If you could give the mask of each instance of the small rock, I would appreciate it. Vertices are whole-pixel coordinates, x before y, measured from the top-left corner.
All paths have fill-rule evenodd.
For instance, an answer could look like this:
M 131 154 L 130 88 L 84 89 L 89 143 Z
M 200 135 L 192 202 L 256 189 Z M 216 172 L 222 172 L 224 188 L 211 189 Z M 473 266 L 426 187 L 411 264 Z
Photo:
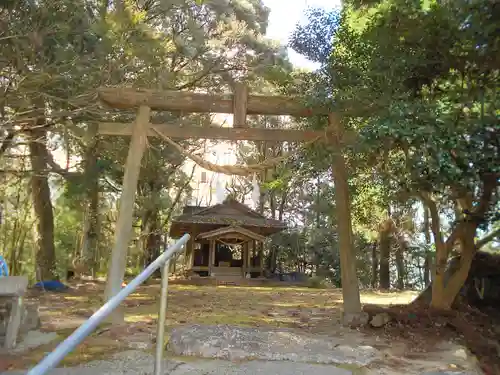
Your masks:
M 73 313 L 76 315 L 84 317 L 89 317 L 93 315 L 94 313 L 94 311 L 89 309 L 77 309 L 79 310 L 75 310 Z
M 269 312 L 266 314 L 270 317 L 277 317 L 279 314 L 276 312 Z
M 459 348 L 453 353 L 455 357 L 465 360 L 468 358 L 468 355 L 465 349 L 461 348 Z
M 357 313 L 344 313 L 346 312 L 342 313 L 342 322 L 344 326 L 355 327 L 359 327 L 368 324 L 369 320 L 369 314 L 365 312 Z
M 311 320 L 310 319 L 308 316 L 304 315 L 302 315 L 299 320 L 300 320 L 301 323 L 307 323 Z
M 371 319 L 370 324 L 372 327 L 379 328 L 384 326 L 391 321 L 391 318 L 388 313 L 384 312 L 377 314 Z
M 132 349 L 143 350 L 151 349 L 152 348 L 152 344 L 151 343 L 143 342 L 129 342 L 128 345 L 128 347 Z

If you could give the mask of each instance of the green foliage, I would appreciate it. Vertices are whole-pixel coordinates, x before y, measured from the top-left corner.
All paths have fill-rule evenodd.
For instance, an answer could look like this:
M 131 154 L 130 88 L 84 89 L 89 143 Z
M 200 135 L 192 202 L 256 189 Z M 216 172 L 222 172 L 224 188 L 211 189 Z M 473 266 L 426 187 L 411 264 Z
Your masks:
M 8 155 L 2 168 L 29 172 L 31 167 L 10 162 L 12 154 L 21 153 L 17 145 L 26 141 L 25 133 L 35 122 L 48 132 L 46 168 L 33 172 L 47 177 L 53 188 L 57 185 L 62 195 L 55 202 L 55 238 L 57 257 L 63 269 L 69 257 L 79 253 L 86 226 L 83 213 L 96 186 L 99 191 L 99 244 L 96 258 L 104 268 L 113 241 L 117 204 L 129 141 L 129 137 L 89 137 L 85 131 L 98 121 L 133 121 L 134 111 L 116 111 L 103 107 L 97 100 L 95 88 L 106 85 L 119 85 L 177 90 L 199 89 L 211 92 L 226 92 L 233 81 L 244 76 L 251 84 L 280 79 L 291 69 L 284 50 L 278 43 L 264 38 L 269 11 L 260 1 L 174 1 L 162 0 L 146 2 L 126 1 L 119 3 L 56 0 L 36 2 L 23 1 L 6 3 L 2 12 L 3 34 L 0 43 L 3 90 L 0 124 L 2 141 L 0 156 Z M 166 233 L 171 218 L 187 200 L 190 193 L 189 176 L 181 170 L 185 160 L 177 152 L 155 139 L 151 139 L 141 170 L 136 211 L 136 230 L 141 238 L 137 249 L 142 250 L 144 233 Z M 77 159 L 70 173 L 56 164 L 62 152 Z M 1 244 L 7 248 L 15 236 L 14 222 L 9 218 Z M 180 121 L 180 113 L 153 113 L 153 122 Z M 203 125 L 212 122 L 208 115 L 182 116 L 182 121 Z M 201 146 L 200 142 L 186 143 L 182 145 L 194 151 Z M 23 240 L 28 247 L 23 256 L 23 262 L 31 251 L 32 242 Z M 5 190 L 6 197 L 14 197 L 15 192 Z M 50 172 L 55 172 L 65 179 L 54 178 Z M 90 149 L 97 156 L 92 163 Z M 23 227 L 22 234 L 31 230 Z M 134 267 L 141 262 L 134 259 Z
M 332 41 L 339 22 L 339 14 L 336 12 L 326 12 L 322 9 L 310 8 L 306 12 L 306 16 L 309 22 L 305 25 L 299 24 L 294 31 L 291 38 L 291 47 L 298 52 L 304 55 L 311 61 L 323 63 L 327 61 L 331 53 Z
M 481 211 L 475 219 L 480 221 L 484 228 L 496 221 L 495 213 L 500 170 L 498 100 L 500 41 L 497 31 L 500 24 L 499 8 L 490 1 L 462 1 L 448 2 L 384 0 L 380 1 L 348 1 L 341 13 L 316 10 L 309 14 L 309 23 L 297 28 L 291 44 L 303 54 L 322 64 L 321 69 L 308 75 L 301 74 L 305 84 L 295 86 L 299 93 L 307 96 L 310 103 L 323 105 L 345 114 L 343 121 L 348 129 L 356 130 L 359 135 L 356 145 L 346 155 L 350 171 L 354 230 L 367 241 L 377 241 L 379 224 L 389 216 L 395 207 L 414 207 L 424 193 L 429 193 L 439 204 L 443 218 L 449 220 L 439 229 L 444 232 L 454 230 L 456 217 L 453 212 L 458 200 L 471 200 L 475 211 Z M 412 238 L 409 249 L 415 257 L 422 259 L 429 250 L 415 235 L 415 226 L 420 217 L 414 212 L 409 214 L 410 220 L 398 221 L 397 234 Z M 335 150 L 314 150 L 308 154 L 311 165 L 327 168 L 331 161 L 328 154 Z M 326 124 L 312 118 L 307 126 L 318 129 Z M 365 268 L 370 258 L 366 253 L 357 270 Z M 328 30 L 326 38 L 317 37 L 316 30 Z M 334 30 L 333 42 L 328 42 L 330 30 Z M 330 56 L 324 57 L 326 51 L 331 51 Z
M 254 93 L 302 95 L 310 105 L 322 105 L 345 113 L 345 126 L 359 133 L 358 145 L 347 150 L 345 156 L 351 176 L 350 184 L 359 277 L 363 286 L 371 283 L 371 249 L 378 236 L 379 226 L 389 215 L 396 223 L 397 235 L 410 241 L 408 252 L 421 260 L 431 249 L 418 238 L 415 228 L 420 216 L 414 211 L 419 193 L 430 193 L 441 205 L 443 215 L 451 212 L 457 199 L 471 196 L 477 207 L 488 184 L 497 189 L 500 167 L 498 134 L 499 35 L 499 7 L 485 0 L 448 2 L 387 0 L 381 1 L 348 1 L 342 11 L 308 10 L 309 23 L 298 27 L 289 45 L 322 66 L 316 73 L 293 70 L 282 45 L 264 38 L 269 12 L 260 0 L 213 1 L 209 0 L 124 2 L 124 12 L 116 12 L 108 2 L 93 2 L 60 0 L 35 2 L 23 1 L 5 3 L 2 21 L 6 26 L 0 42 L 3 91 L 1 118 L 2 139 L 11 140 L 13 147 L 25 141 L 24 131 L 36 122 L 48 132 L 48 159 L 58 151 L 77 157 L 72 174 L 47 159 L 45 170 L 33 171 L 44 176 L 63 193 L 55 202 L 55 244 L 61 273 L 70 258 L 80 251 L 90 191 L 98 180 L 100 232 L 97 259 L 103 269 L 113 241 L 118 199 L 129 142 L 129 137 L 87 139 L 86 129 L 98 121 L 133 121 L 134 111 L 113 111 L 97 103 L 95 89 L 103 85 L 120 85 L 178 90 L 201 90 L 226 93 L 235 80 L 244 79 Z M 308 272 L 339 287 L 340 279 L 336 226 L 340 218 L 335 215 L 335 187 L 331 182 L 331 155 L 337 151 L 319 144 L 299 152 L 261 178 L 262 213 L 288 221 L 292 229 L 273 237 L 268 247 L 269 259 L 278 270 Z M 150 251 L 147 238 L 167 230 L 171 218 L 190 197 L 189 172 L 183 171 L 184 157 L 158 139 L 151 139 L 141 167 L 135 214 L 135 238 L 128 266 L 135 271 L 142 266 L 141 254 Z M 26 178 L 21 178 L 17 186 L 10 181 L 2 191 L 7 206 L 20 213 L 7 212 L 0 241 L 3 251 L 20 265 L 18 271 L 34 272 L 31 232 L 32 222 Z M 263 158 L 279 156 L 296 145 L 267 145 L 246 143 L 239 146 L 241 162 L 256 163 Z M 312 118 L 306 121 L 290 120 L 268 116 L 248 116 L 252 126 L 274 128 L 286 126 L 324 130 L 325 118 Z M 209 115 L 154 112 L 152 122 L 183 121 L 203 126 L 213 122 Z M 12 150 L 9 142 L 2 141 L 2 152 L 10 157 L 2 160 L 2 168 L 25 172 L 30 170 Z M 241 179 L 232 188 L 236 197 L 247 195 L 252 180 Z M 494 193 L 486 217 L 481 219 L 486 226 L 497 221 Z M 192 151 L 202 149 L 202 142 L 183 142 L 182 146 Z M 96 163 L 86 163 L 93 148 L 97 155 Z M 65 178 L 54 178 L 52 171 Z
M 359 128 L 363 145 L 362 152 L 369 155 L 374 167 L 384 165 L 378 170 L 387 181 L 385 185 L 395 194 L 404 193 L 418 197 L 421 192 L 428 192 L 448 202 L 471 197 L 477 206 L 488 189 L 495 190 L 498 185 L 500 154 L 497 133 L 499 129 L 496 90 L 499 82 L 498 59 L 498 36 L 490 31 L 499 24 L 498 11 L 491 7 L 491 3 L 478 1 L 473 3 L 454 2 L 453 6 L 436 4 L 426 7 L 417 4 L 395 4 L 381 10 L 373 16 L 362 31 L 353 31 L 346 20 L 339 32 L 339 40 L 331 59 L 329 70 L 338 84 L 337 88 L 345 102 L 355 98 L 363 103 L 370 101 L 371 113 L 363 120 L 351 124 Z M 492 220 L 491 202 L 483 202 L 487 207 L 485 226 Z M 380 150 L 380 141 L 384 139 L 384 149 L 392 148 L 386 157 Z
M 308 279 L 307 285 L 309 288 L 320 289 L 326 289 L 331 287 L 331 284 L 324 277 L 318 276 L 312 276 L 312 277 Z
M 17 275 L 24 273 L 33 274 L 35 267 L 35 263 L 32 252 L 30 250 L 33 246 L 33 239 L 31 235 L 34 225 L 31 212 L 32 207 L 30 203 L 30 185 L 19 176 L 6 176 L 3 180 L 3 184 L 0 196 L 0 205 L 2 213 L 2 220 L 0 226 L 0 253 L 6 259 L 9 266 L 10 274 Z
M 71 262 L 74 257 L 79 251 L 82 233 L 81 228 L 83 220 L 83 213 L 80 207 L 75 207 L 71 201 L 71 197 L 63 194 L 56 200 L 55 208 L 56 207 L 54 218 L 55 230 L 54 239 L 56 251 L 57 267 L 57 272 L 60 277 L 64 279 L 67 269 L 71 269 Z

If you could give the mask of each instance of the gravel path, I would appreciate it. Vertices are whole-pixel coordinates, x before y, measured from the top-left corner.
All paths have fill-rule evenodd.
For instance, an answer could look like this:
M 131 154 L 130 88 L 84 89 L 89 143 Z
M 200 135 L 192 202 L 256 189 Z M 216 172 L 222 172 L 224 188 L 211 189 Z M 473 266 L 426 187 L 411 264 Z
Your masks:
M 272 330 L 236 327 L 221 325 L 212 326 L 189 325 L 175 328 L 170 335 L 169 344 L 170 351 L 166 353 L 163 375 L 355 375 L 477 375 L 476 362 L 472 360 L 465 349 L 450 342 L 443 342 L 432 352 L 425 353 L 423 357 L 403 358 L 390 346 L 391 351 L 383 351 L 382 347 L 376 349 L 350 337 L 332 337 L 300 334 L 286 330 Z M 130 350 L 115 355 L 106 360 L 94 361 L 75 367 L 52 370 L 48 375 L 152 375 L 154 368 L 154 354 L 139 350 Z M 2 375 L 24 375 L 26 371 L 3 372 Z M 431 372 L 435 370 L 450 369 L 452 364 L 455 371 Z
M 461 371 L 439 372 L 394 371 L 387 369 L 367 369 L 349 370 L 331 365 L 315 364 L 285 361 L 257 361 L 235 362 L 220 360 L 196 359 L 190 359 L 185 362 L 178 360 L 169 360 L 164 362 L 164 375 L 407 375 L 411 374 L 426 375 L 475 375 L 474 372 Z M 48 375 L 152 375 L 154 359 L 152 354 L 141 351 L 130 350 L 116 355 L 109 360 L 103 361 L 95 361 L 77 367 L 52 370 Z M 1 373 L 1 375 L 25 375 L 26 371 L 9 371 Z
M 206 360 L 191 360 L 184 362 L 173 360 L 165 361 L 164 368 L 164 374 L 173 375 L 251 375 L 255 374 L 278 375 L 304 375 L 308 374 L 321 375 L 353 375 L 350 371 L 327 365 L 308 364 L 287 362 L 277 362 L 255 361 L 243 363 L 204 359 Z M 152 375 L 154 359 L 153 355 L 140 351 L 128 351 L 115 355 L 110 361 L 94 361 L 78 367 L 52 370 L 49 374 L 54 375 Z M 2 375 L 25 375 L 24 371 L 3 372 Z
M 56 369 L 48 373 L 51 375 L 118 375 L 144 375 L 153 373 L 154 359 L 153 355 L 142 351 L 131 350 L 117 354 L 108 360 L 93 361 L 77 367 Z M 169 361 L 165 363 L 165 373 L 169 374 L 172 370 L 179 366 L 181 363 L 173 361 Z M 0 375 L 23 375 L 27 372 L 19 371 L 13 372 L 5 372 Z
M 204 361 L 196 363 L 190 363 L 181 366 L 169 375 L 261 375 L 314 375 L 355 375 L 350 371 L 332 366 L 325 365 L 298 363 L 288 362 L 284 361 L 280 362 L 252 361 L 243 363 L 233 363 L 225 361 L 215 360 L 217 361 Z

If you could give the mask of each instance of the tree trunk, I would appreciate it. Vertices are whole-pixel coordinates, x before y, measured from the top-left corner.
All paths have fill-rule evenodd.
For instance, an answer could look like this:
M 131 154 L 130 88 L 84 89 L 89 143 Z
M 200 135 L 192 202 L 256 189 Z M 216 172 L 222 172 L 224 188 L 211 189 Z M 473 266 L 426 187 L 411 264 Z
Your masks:
M 431 194 L 424 192 L 420 193 L 422 200 L 429 210 L 431 225 L 436 251 L 436 258 L 434 274 L 431 287 L 419 296 L 416 301 L 422 300 L 431 293 L 431 307 L 446 310 L 451 308 L 453 303 L 464 285 L 469 273 L 471 265 L 477 250 L 478 246 L 475 242 L 475 237 L 478 225 L 485 217 L 492 204 L 492 197 L 498 186 L 498 176 L 494 174 L 483 174 L 482 179 L 483 185 L 480 197 L 475 204 L 471 193 L 462 195 L 457 201 L 460 206 L 456 224 L 446 241 L 442 237 L 439 211 L 436 203 L 432 198 Z M 457 242 L 460 247 L 460 259 L 447 268 L 447 259 Z
M 19 259 L 23 259 L 24 257 L 25 243 L 27 236 L 27 231 L 23 230 L 19 241 L 16 249 L 12 249 L 17 253 L 16 258 Z M 12 275 L 22 275 L 23 271 L 22 263 L 18 261 L 13 266 L 12 271 Z
M 423 274 L 424 282 L 424 286 L 426 287 L 430 284 L 431 280 L 432 255 L 429 250 L 431 246 L 430 222 L 429 219 L 429 210 L 424 205 L 424 232 L 426 247 L 424 262 L 424 276 Z
M 319 173 L 316 180 L 316 228 L 320 228 L 321 213 L 320 210 L 320 182 L 321 184 Z
M 432 255 L 427 252 L 425 255 L 424 264 L 424 270 L 423 279 L 424 285 L 425 287 L 429 285 L 430 285 L 431 279 L 430 277 L 431 273 L 431 267 L 432 261 L 431 256 Z
M 145 244 L 143 252 L 144 252 L 144 267 L 146 267 L 154 261 L 161 253 L 162 242 L 161 235 L 158 229 L 158 224 L 159 219 L 158 215 L 158 211 L 154 210 L 150 212 L 147 224 Z M 155 273 L 155 277 L 161 277 L 161 271 L 159 268 Z
M 468 276 L 472 261 L 476 252 L 474 240 L 477 224 L 470 222 L 463 225 L 462 228 L 456 228 L 461 232 L 458 236 L 458 241 L 460 248 L 460 260 L 454 270 L 450 268 L 450 272 L 442 277 L 436 277 L 432 284 L 432 292 L 431 307 L 438 309 L 449 310 L 452 306 L 461 289 L 465 283 Z
M 260 196 L 259 200 L 258 211 L 260 214 L 264 214 L 265 206 L 265 201 L 266 195 L 263 189 L 261 187 L 260 192 Z M 260 152 L 259 158 L 261 162 L 265 160 L 267 156 L 267 143 L 265 142 L 259 142 L 258 145 Z M 267 182 L 267 170 L 263 170 L 260 176 L 261 180 L 261 186 Z
M 269 259 L 268 266 L 269 271 L 274 274 L 278 267 L 277 261 L 279 252 L 281 247 L 274 245 L 272 245 L 270 249 Z M 281 200 L 277 211 L 278 215 L 276 218 L 276 208 L 273 208 L 272 213 L 273 215 L 273 219 L 278 219 L 279 221 L 283 221 L 284 210 L 286 202 L 287 196 L 287 191 L 286 188 L 281 196 Z
M 397 288 L 401 290 L 403 290 L 405 286 L 405 281 L 406 275 L 404 261 L 404 253 L 405 253 L 407 249 L 407 245 L 405 241 L 404 240 L 400 240 L 397 248 L 395 252 L 395 257 L 397 272 Z
M 377 252 L 377 241 L 373 241 L 375 242 L 372 245 L 372 268 L 371 283 L 371 287 L 373 288 L 377 288 L 378 276 L 379 268 Z
M 434 239 L 434 243 L 436 248 L 436 261 L 433 280 L 431 286 L 432 293 L 430 306 L 437 309 L 449 310 L 465 282 L 476 250 L 474 239 L 476 232 L 478 221 L 471 221 L 461 217 L 445 242 L 441 232 L 441 227 L 439 211 L 436 203 L 429 194 L 422 194 L 423 200 L 429 210 L 431 221 L 431 227 Z M 447 261 L 452 249 L 458 241 L 461 253 L 459 262 L 456 266 L 456 270 L 451 267 L 447 270 Z M 493 189 L 485 189 L 480 207 L 484 210 L 481 214 L 484 215 L 487 206 L 491 197 Z M 462 209 L 470 212 L 474 211 L 472 200 L 465 200 L 462 205 Z
M 276 215 L 277 211 L 276 206 L 276 193 L 275 191 L 271 191 L 269 195 L 269 202 L 271 214 L 272 219 L 276 219 Z
M 99 231 L 100 224 L 99 215 L 99 171 L 97 163 L 98 147 L 97 128 L 97 124 L 90 124 L 88 132 L 89 140 L 85 157 L 86 208 L 85 221 L 81 253 L 81 262 L 86 264 L 86 268 L 90 275 L 94 278 L 96 273 L 96 256 L 98 247 Z
M 390 289 L 390 257 L 391 241 L 392 223 L 392 219 L 388 218 L 382 224 L 380 228 L 379 235 L 380 258 L 379 275 L 380 289 Z
M 57 280 L 55 247 L 54 244 L 54 225 L 53 208 L 51 200 L 51 194 L 47 175 L 45 155 L 49 152 L 46 148 L 46 135 L 44 130 L 33 130 L 30 134 L 29 151 L 33 174 L 31 178 L 31 190 L 36 223 L 35 228 L 36 260 L 37 274 L 41 281 Z
M 279 248 L 277 245 L 273 244 L 270 247 L 270 249 L 268 261 L 268 269 L 273 275 L 276 271 L 277 267 L 277 259 Z

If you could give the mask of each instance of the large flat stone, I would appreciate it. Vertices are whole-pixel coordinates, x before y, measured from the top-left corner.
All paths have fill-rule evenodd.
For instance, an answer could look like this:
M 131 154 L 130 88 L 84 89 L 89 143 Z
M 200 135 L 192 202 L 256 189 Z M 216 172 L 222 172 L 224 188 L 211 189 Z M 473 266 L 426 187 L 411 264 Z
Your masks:
M 246 328 L 224 325 L 207 326 L 199 325 L 177 327 L 173 330 L 169 340 L 169 350 L 178 355 L 231 360 L 248 360 L 287 361 L 322 364 L 345 364 L 359 366 L 365 366 L 380 357 L 379 351 L 370 346 L 351 346 L 341 339 L 337 340 L 329 337 L 302 335 L 286 330 L 270 330 Z

